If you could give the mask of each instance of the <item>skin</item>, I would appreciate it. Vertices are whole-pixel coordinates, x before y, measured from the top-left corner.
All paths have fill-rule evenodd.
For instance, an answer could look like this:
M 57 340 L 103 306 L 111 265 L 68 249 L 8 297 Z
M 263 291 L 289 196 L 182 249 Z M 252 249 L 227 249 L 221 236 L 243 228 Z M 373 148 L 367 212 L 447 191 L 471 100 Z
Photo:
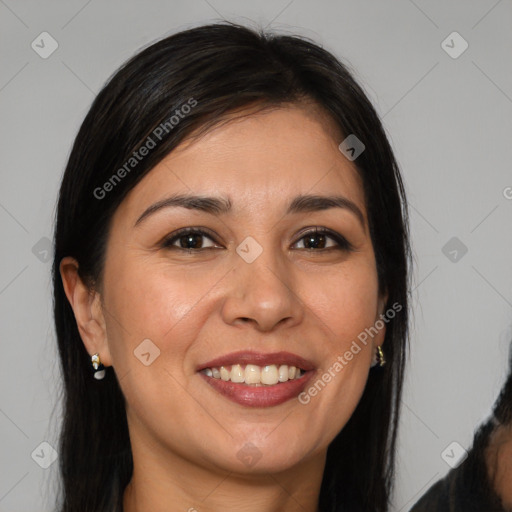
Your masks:
M 493 486 L 494 490 L 501 500 L 504 510 L 511 511 L 512 509 L 512 426 L 508 425 L 500 425 L 492 433 L 486 452 L 486 461 L 489 479 Z
M 231 119 L 198 138 L 183 143 L 145 176 L 121 203 L 114 216 L 107 246 L 102 286 L 91 293 L 77 275 L 77 262 L 67 257 L 61 263 L 62 280 L 88 354 L 99 353 L 104 366 L 113 366 L 125 397 L 135 471 L 123 497 L 125 512 L 144 511 L 316 511 L 327 447 L 351 416 L 364 390 L 374 349 L 384 341 L 385 327 L 305 406 L 295 398 L 277 406 L 262 408 L 243 407 L 221 396 L 195 372 L 198 365 L 219 356 L 243 349 L 265 352 L 289 351 L 312 361 L 316 368 L 315 382 L 384 311 L 387 295 L 379 295 L 375 257 L 369 233 L 362 183 L 353 163 L 344 158 L 337 146 L 344 139 L 326 116 L 311 107 L 289 106 Z M 177 207 L 160 210 L 133 227 L 140 215 L 151 205 L 178 192 L 230 197 L 233 207 L 232 213 L 215 215 Z M 364 224 L 348 209 L 332 208 L 324 211 L 284 215 L 289 202 L 298 194 L 330 195 L 336 193 L 351 199 L 363 213 Z M 179 250 L 180 240 L 174 241 L 174 249 L 162 248 L 161 240 L 181 227 L 208 227 L 216 236 L 199 238 L 197 243 L 208 249 Z M 328 237 L 320 248 L 306 249 L 305 228 L 327 227 L 344 236 L 354 247 L 353 252 L 337 248 L 336 241 Z M 248 235 L 254 238 L 264 250 L 256 260 L 248 264 L 235 250 Z M 161 354 L 147 367 L 133 353 L 144 339 L 151 339 Z M 249 442 L 256 445 L 260 459 L 249 468 L 236 455 Z

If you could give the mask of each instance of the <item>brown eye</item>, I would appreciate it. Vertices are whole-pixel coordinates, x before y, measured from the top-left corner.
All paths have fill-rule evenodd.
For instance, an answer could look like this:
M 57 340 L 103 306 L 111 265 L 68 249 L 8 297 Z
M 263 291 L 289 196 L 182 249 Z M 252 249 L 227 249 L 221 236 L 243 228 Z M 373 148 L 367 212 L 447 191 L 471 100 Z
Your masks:
M 164 240 L 162 247 L 169 249 L 173 248 L 185 250 L 200 250 L 215 247 L 215 243 L 210 234 L 205 232 L 204 230 L 191 228 L 184 228 L 173 234 Z M 211 245 L 205 246 L 203 242 L 203 238 L 207 238 L 214 243 Z
M 309 250 L 313 250 L 317 249 L 318 251 L 335 249 L 348 251 L 352 250 L 352 246 L 344 237 L 337 233 L 330 230 L 316 228 L 303 235 L 296 244 L 303 240 L 303 247 L 299 247 L 300 249 Z M 329 241 L 331 239 L 331 243 L 328 247 Z M 331 244 L 333 240 L 334 244 Z

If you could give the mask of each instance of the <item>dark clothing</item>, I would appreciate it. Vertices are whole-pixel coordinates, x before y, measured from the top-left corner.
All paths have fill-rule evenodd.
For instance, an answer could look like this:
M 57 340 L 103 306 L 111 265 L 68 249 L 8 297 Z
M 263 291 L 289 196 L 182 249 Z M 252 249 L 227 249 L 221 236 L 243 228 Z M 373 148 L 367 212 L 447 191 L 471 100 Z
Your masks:
M 509 372 L 508 377 L 493 408 L 492 418 L 479 428 L 474 437 L 473 445 L 465 461 L 459 466 L 451 470 L 446 477 L 434 484 L 427 492 L 412 508 L 409 512 L 511 512 L 503 507 L 489 480 L 485 458 L 485 451 L 489 443 L 490 437 L 494 429 L 499 425 L 512 425 L 512 345 L 511 343 L 509 359 Z
M 478 430 L 474 438 L 473 446 L 464 462 L 459 466 L 453 469 L 442 479 L 434 484 L 413 507 L 409 512 L 507 512 L 501 505 L 501 501 L 493 490 L 488 478 L 484 456 L 485 449 L 488 443 L 489 437 L 494 427 L 494 423 L 490 420 Z

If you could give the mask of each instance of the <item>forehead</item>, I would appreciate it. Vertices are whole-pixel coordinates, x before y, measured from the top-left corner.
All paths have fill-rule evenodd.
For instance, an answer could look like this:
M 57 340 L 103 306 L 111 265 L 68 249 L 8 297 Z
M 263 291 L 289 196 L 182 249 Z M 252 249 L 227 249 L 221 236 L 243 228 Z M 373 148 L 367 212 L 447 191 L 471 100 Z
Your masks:
M 344 137 L 330 118 L 317 109 L 299 106 L 289 106 L 274 109 L 233 115 L 198 137 L 189 138 L 175 149 L 146 175 L 126 197 L 119 209 L 130 217 L 150 203 L 163 199 L 171 193 L 194 193 L 206 195 L 220 195 L 231 198 L 234 214 L 255 213 L 270 207 L 287 206 L 290 198 L 300 194 L 342 194 L 357 204 L 364 213 L 365 209 L 362 182 L 354 163 L 346 159 L 337 147 Z

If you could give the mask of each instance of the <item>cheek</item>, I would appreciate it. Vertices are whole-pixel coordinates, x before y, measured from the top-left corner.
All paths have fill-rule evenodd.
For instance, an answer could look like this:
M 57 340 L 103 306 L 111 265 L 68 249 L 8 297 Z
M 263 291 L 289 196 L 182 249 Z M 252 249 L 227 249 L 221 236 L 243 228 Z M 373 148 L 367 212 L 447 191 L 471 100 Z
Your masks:
M 311 280 L 312 285 L 306 295 L 308 299 L 307 304 L 312 310 L 316 318 L 321 319 L 317 323 L 324 331 L 322 351 L 322 365 L 316 378 L 305 391 L 309 395 L 304 397 L 304 401 L 310 400 L 311 406 L 319 410 L 331 412 L 315 417 L 330 418 L 323 426 L 326 432 L 335 435 L 338 428 L 346 423 L 353 412 L 364 390 L 366 384 L 371 358 L 371 338 L 365 345 L 358 337 L 368 328 L 374 325 L 378 311 L 378 284 L 376 272 L 370 258 L 368 262 L 355 262 L 347 265 L 335 275 L 331 274 L 320 279 Z
M 164 262 L 157 262 L 144 258 L 133 257 L 124 259 L 116 257 L 116 264 L 107 261 L 105 275 L 106 305 L 110 314 L 107 322 L 109 342 L 113 345 L 113 357 L 119 363 L 122 359 L 129 364 L 127 359 L 144 339 L 150 339 L 161 351 L 172 354 L 172 358 L 166 358 L 171 365 L 175 366 L 182 360 L 186 351 L 197 336 L 198 330 L 210 315 L 208 293 L 214 287 L 221 277 L 214 271 L 198 273 L 197 269 L 170 266 Z
M 122 339 L 123 350 L 130 346 L 132 351 L 143 340 L 149 338 L 163 349 L 171 342 L 174 354 L 195 338 L 199 327 L 207 321 L 215 302 L 212 295 L 219 297 L 222 287 L 222 278 L 229 279 L 224 269 L 208 267 L 208 272 L 197 267 L 171 266 L 164 261 L 152 261 L 147 258 L 117 256 L 115 261 L 107 261 L 105 269 L 105 290 L 109 291 L 105 302 L 113 320 L 109 324 L 109 340 Z M 324 333 L 327 344 L 325 353 L 341 349 L 361 332 L 375 321 L 377 310 L 377 278 L 374 263 L 371 257 L 355 258 L 334 270 L 310 272 L 303 271 L 295 273 L 294 280 L 296 287 L 295 292 L 307 310 L 313 311 L 315 319 L 311 318 Z
M 161 338 L 179 319 L 184 317 L 191 308 L 191 304 L 201 290 L 193 281 L 187 282 L 181 278 L 169 279 L 165 274 L 158 271 L 155 265 L 151 266 L 134 262 L 120 265 L 110 273 L 110 291 L 108 302 L 116 312 L 120 321 L 126 326 L 127 330 L 139 336 Z
M 315 276 L 306 280 L 307 289 L 304 293 L 306 304 L 311 308 L 330 334 L 330 338 L 335 335 L 338 347 L 354 339 L 366 328 L 375 322 L 378 311 L 378 285 L 375 267 L 369 262 L 363 262 L 348 263 L 338 271 Z
M 190 417 L 198 416 L 193 401 L 183 389 L 187 382 L 185 365 L 188 352 L 197 336 L 198 330 L 207 317 L 205 295 L 215 282 L 211 277 L 207 280 L 194 278 L 182 269 L 170 271 L 158 263 L 133 258 L 124 260 L 118 258 L 115 265 L 105 264 L 105 274 L 106 306 L 111 314 L 107 314 L 107 333 L 113 364 L 131 411 L 138 417 L 155 419 L 155 410 L 163 418 L 172 403 L 172 411 Z M 166 429 L 175 436 L 179 436 L 179 429 L 169 421 L 160 433 L 163 437 Z

